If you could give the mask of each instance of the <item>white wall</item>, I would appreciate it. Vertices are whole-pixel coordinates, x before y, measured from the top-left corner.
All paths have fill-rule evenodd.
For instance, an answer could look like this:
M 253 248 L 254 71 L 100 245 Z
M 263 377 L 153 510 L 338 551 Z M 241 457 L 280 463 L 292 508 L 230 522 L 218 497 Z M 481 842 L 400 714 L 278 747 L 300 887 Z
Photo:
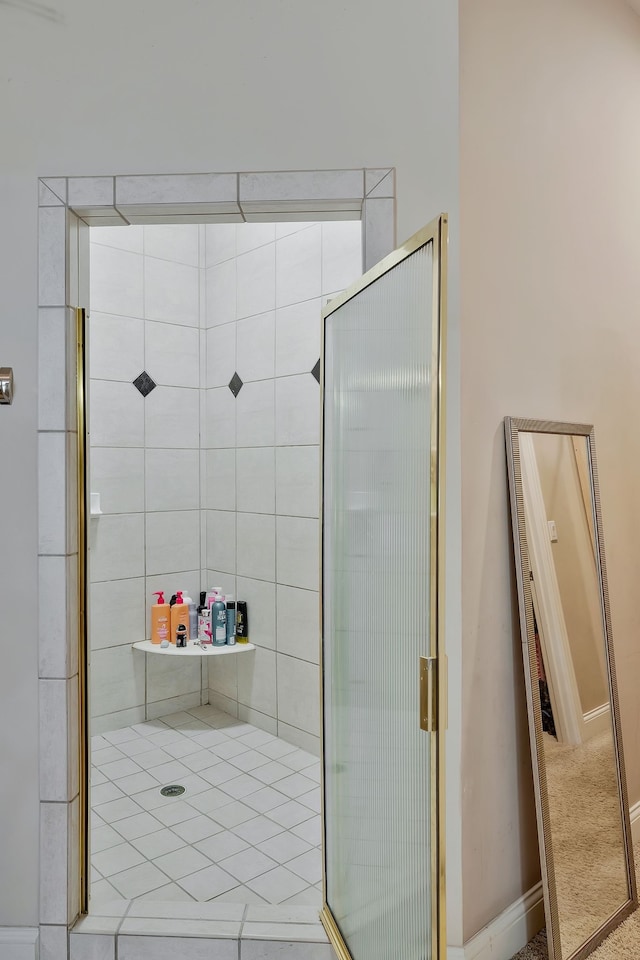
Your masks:
M 91 681 L 91 730 L 95 734 L 200 704 L 200 663 L 192 658 L 179 664 L 133 651 L 131 643 L 150 637 L 150 608 L 156 590 L 164 590 L 167 599 L 181 588 L 198 603 L 202 580 L 200 443 L 201 331 L 200 277 L 204 274 L 204 226 L 171 224 L 165 225 L 91 228 L 89 357 L 90 464 L 91 490 L 100 493 L 103 515 L 90 521 L 89 538 Z M 144 398 L 132 383 L 145 370 L 158 385 Z
M 457 261 L 457 5 L 446 0 L 402 0 L 391 9 L 380 1 L 347 4 L 330 0 L 321 7 L 296 3 L 178 5 L 160 0 L 151 8 L 140 0 L 120 0 L 101 6 L 78 0 L 58 0 L 52 18 L 18 6 L 0 5 L 0 59 L 3 65 L 2 131 L 9 148 L 0 153 L 0 249 L 4 271 L 0 288 L 0 339 L 3 363 L 15 366 L 16 398 L 13 408 L 0 410 L 0 442 L 18 467 L 0 471 L 0 530 L 11 539 L 12 551 L 0 550 L 0 608 L 3 612 L 3 637 L 26 637 L 25 643 L 6 641 L 0 707 L 2 729 L 20 732 L 0 739 L 0 767 L 4 772 L 0 842 L 4 864 L 21 864 L 21 868 L 0 871 L 0 924 L 37 923 L 37 817 L 36 522 L 36 212 L 38 176 L 233 170 L 307 169 L 396 165 L 398 182 L 398 240 L 408 237 L 442 209 L 452 214 L 452 323 L 450 342 L 450 487 L 449 565 L 452 571 L 449 628 L 457 638 L 458 523 L 456 519 L 457 453 L 457 339 L 455 330 Z M 458 898 L 453 898 L 449 921 L 453 930 Z
M 461 2 L 462 400 L 463 501 L 463 752 L 464 926 L 467 939 L 537 882 L 540 877 L 517 605 L 514 588 L 502 418 L 506 415 L 595 424 L 614 637 L 631 804 L 640 798 L 639 742 L 640 614 L 636 598 L 640 571 L 640 519 L 634 507 L 640 482 L 640 445 L 634 423 L 640 404 L 639 356 L 640 252 L 640 125 L 640 20 L 621 0 L 486 0 Z
M 210 700 L 263 728 L 319 754 L 318 612 L 319 548 L 319 455 L 320 387 L 312 372 L 320 357 L 322 304 L 362 275 L 362 222 L 345 222 L 206 225 L 207 297 L 207 523 L 208 583 L 249 602 L 250 641 L 258 646 L 253 655 L 209 660 Z M 236 371 L 244 384 L 235 399 L 228 385 Z

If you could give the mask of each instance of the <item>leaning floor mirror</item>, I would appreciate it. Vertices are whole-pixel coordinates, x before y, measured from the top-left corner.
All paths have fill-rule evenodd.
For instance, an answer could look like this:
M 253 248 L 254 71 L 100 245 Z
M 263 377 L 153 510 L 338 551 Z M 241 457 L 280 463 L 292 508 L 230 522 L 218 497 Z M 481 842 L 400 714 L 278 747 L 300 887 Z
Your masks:
M 582 960 L 638 905 L 621 734 L 593 427 L 587 425 L 507 418 L 505 428 L 517 583 L 544 896 L 549 960 Z

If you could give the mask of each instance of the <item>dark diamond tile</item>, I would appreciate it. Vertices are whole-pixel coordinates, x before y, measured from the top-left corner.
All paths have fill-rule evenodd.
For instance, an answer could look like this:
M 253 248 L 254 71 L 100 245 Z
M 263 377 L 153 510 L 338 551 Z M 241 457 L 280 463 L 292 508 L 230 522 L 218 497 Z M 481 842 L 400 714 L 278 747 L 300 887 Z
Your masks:
M 318 383 L 320 383 L 320 358 L 316 363 L 311 372 L 311 373 Z
M 236 371 L 228 385 L 235 398 L 237 397 L 243 385 L 243 382 Z
M 139 391 L 143 397 L 146 397 L 157 385 L 145 370 L 133 381 L 133 384 Z

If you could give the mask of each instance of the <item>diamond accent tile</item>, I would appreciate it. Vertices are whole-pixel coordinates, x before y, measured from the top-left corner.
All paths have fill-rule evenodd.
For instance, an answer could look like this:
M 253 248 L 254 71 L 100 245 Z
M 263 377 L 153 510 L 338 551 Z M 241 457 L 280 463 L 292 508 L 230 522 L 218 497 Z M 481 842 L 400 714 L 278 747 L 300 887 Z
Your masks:
M 318 383 L 320 383 L 320 359 L 318 359 L 311 372 L 312 376 L 315 378 Z
M 237 372 L 235 372 L 228 385 L 234 397 L 237 397 L 243 385 L 243 382 L 239 376 Z
M 157 385 L 146 371 L 144 371 L 133 381 L 133 385 L 136 387 L 143 397 L 146 397 Z

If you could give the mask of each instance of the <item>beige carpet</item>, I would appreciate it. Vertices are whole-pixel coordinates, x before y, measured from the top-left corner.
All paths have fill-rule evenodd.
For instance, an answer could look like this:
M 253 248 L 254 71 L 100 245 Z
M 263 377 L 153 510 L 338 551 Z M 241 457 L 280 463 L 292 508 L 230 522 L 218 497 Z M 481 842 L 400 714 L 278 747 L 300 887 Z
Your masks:
M 578 747 L 564 747 L 546 734 L 544 738 L 550 809 L 550 817 L 563 958 L 570 957 L 579 947 L 627 898 L 627 892 L 612 739 L 611 734 L 607 732 Z M 634 915 L 612 934 L 592 955 L 599 960 L 614 960 L 640 957 L 640 919 Z M 548 956 L 546 938 L 543 930 L 513 960 L 545 960 Z

